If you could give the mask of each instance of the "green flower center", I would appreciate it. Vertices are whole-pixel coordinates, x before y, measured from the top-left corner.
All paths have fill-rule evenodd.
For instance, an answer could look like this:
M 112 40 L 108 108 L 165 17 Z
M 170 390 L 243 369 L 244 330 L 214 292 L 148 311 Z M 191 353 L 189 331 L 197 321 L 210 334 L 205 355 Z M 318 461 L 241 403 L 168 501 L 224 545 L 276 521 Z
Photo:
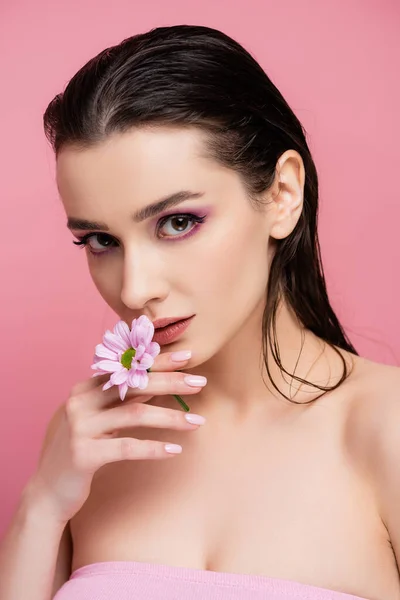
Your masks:
M 136 352 L 134 348 L 129 348 L 129 349 L 125 351 L 121 357 L 121 363 L 127 370 L 131 369 L 131 365 L 132 363 L 133 357 L 135 357 Z

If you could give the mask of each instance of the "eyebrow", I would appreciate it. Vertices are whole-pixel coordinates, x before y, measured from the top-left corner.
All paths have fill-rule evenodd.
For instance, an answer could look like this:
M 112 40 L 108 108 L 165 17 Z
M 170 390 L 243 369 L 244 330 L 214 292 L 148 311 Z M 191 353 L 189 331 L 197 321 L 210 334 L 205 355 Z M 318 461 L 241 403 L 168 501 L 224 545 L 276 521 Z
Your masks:
M 165 197 L 135 212 L 131 217 L 134 222 L 138 223 L 148 219 L 186 200 L 199 198 L 203 196 L 205 192 L 194 192 L 186 190 L 182 190 L 171 195 Z M 96 230 L 101 229 L 109 232 L 109 228 L 106 223 L 92 221 L 71 217 L 69 217 L 67 223 L 67 228 L 77 230 Z

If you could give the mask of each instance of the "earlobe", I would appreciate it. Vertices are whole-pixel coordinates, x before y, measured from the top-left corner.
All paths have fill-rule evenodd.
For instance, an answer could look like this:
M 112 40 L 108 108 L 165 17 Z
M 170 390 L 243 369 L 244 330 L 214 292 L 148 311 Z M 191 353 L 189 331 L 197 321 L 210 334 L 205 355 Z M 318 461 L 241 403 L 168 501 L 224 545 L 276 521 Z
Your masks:
M 276 202 L 274 213 L 274 220 L 270 230 L 270 235 L 277 239 L 283 239 L 290 235 L 294 229 L 300 217 L 303 206 L 303 200 L 302 193 L 299 192 L 294 194 L 285 193 L 285 199 Z

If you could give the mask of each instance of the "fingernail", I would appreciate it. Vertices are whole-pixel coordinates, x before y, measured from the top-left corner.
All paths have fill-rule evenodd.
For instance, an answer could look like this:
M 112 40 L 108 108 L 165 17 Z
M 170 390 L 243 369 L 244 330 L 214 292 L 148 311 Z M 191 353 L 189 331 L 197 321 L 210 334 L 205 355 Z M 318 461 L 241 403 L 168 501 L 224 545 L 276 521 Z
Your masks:
M 189 349 L 189 351 L 182 350 L 184 351 L 179 351 L 171 353 L 171 359 L 176 362 L 179 362 L 190 359 L 192 355 L 192 353 Z
M 165 447 L 166 452 L 173 454 L 178 454 L 182 452 L 182 446 L 175 444 L 166 444 Z
M 190 423 L 196 425 L 201 425 L 205 423 L 206 421 L 206 419 L 202 416 L 195 414 L 191 414 L 193 413 L 189 414 L 186 414 L 184 415 L 186 420 Z
M 184 377 L 184 381 L 187 385 L 197 387 L 201 386 L 205 386 L 207 382 L 207 378 L 202 376 L 199 376 L 187 375 Z

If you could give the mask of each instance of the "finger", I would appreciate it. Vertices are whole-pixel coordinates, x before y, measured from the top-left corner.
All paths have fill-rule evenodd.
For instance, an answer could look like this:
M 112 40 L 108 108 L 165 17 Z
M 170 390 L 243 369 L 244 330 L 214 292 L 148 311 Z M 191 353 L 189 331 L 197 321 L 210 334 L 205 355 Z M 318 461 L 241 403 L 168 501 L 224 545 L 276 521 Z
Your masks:
M 179 360 L 173 360 L 173 355 L 178 354 L 175 352 L 168 352 L 157 355 L 155 358 L 151 368 L 151 372 L 163 372 L 173 371 L 181 368 L 190 360 L 191 356 L 178 361 Z M 109 373 L 103 374 L 95 373 L 90 378 L 76 383 L 71 390 L 70 395 L 80 394 L 89 391 L 105 384 L 109 379 L 110 375 Z M 186 351 L 181 351 L 178 353 L 183 353 Z
M 80 434 L 92 438 L 100 437 L 111 432 L 125 428 L 139 427 L 149 427 L 179 430 L 193 430 L 198 428 L 202 423 L 194 424 L 189 422 L 186 418 L 186 414 L 180 410 L 171 409 L 134 402 L 126 405 L 120 406 L 100 412 L 85 420 L 81 423 Z M 197 415 L 190 415 L 191 419 L 200 417 Z
M 192 395 L 197 393 L 207 384 L 207 379 L 204 377 L 195 376 L 185 372 L 152 372 L 148 373 L 148 383 L 145 389 L 141 390 L 137 388 L 129 388 L 127 396 L 131 392 L 139 397 L 143 395 L 151 394 L 152 396 L 169 395 Z
M 148 373 L 148 383 L 145 389 L 133 388 L 129 388 L 124 401 L 128 401 L 144 403 L 154 396 L 173 395 L 193 395 L 198 393 L 208 381 L 205 377 L 196 377 L 188 373 L 174 372 L 162 373 Z M 84 393 L 74 399 L 75 405 L 73 409 L 77 408 L 80 412 L 83 408 L 90 412 L 97 411 L 115 406 L 121 402 L 118 386 L 113 386 L 105 391 L 101 386 Z M 190 379 L 185 381 L 186 377 Z M 188 381 L 192 381 L 191 385 Z
M 102 390 L 102 386 L 109 381 L 111 373 L 101 374 L 95 373 L 91 378 L 75 385 L 72 391 L 76 394 L 81 394 L 92 390 L 101 391 L 106 395 L 101 395 L 98 399 L 98 401 L 94 403 L 93 408 L 100 408 L 107 406 L 117 405 L 120 400 L 118 386 L 113 386 L 107 390 Z M 173 355 L 178 354 L 175 352 L 166 352 L 155 357 L 154 362 L 148 372 L 171 372 L 175 370 L 180 369 L 190 360 L 191 356 L 178 361 L 173 359 Z M 146 397 L 141 394 L 138 397 L 135 393 L 135 388 L 129 388 L 124 401 L 133 400 L 142 402 L 146 402 L 152 398 L 154 394 L 150 394 Z M 181 354 L 189 351 L 180 351 Z
M 110 374 L 95 377 L 90 381 L 83 382 L 75 385 L 71 393 L 68 403 L 70 409 L 80 411 L 85 410 L 90 413 L 107 408 L 111 408 L 119 405 L 122 401 L 120 395 L 118 386 L 113 386 L 107 390 L 103 390 L 104 384 L 108 382 L 110 378 Z M 154 395 L 143 392 L 139 397 L 135 393 L 136 388 L 128 388 L 128 391 L 123 402 L 128 403 L 134 401 L 142 403 L 149 401 Z
M 187 364 L 191 357 L 185 358 L 179 361 L 173 360 L 173 355 L 178 353 L 170 352 L 166 352 L 156 356 L 153 364 L 151 367 L 151 372 L 165 372 L 172 371 L 180 369 Z M 184 350 L 179 352 L 185 352 Z
M 84 394 L 86 396 L 85 405 L 89 411 L 97 413 L 99 410 L 110 409 L 122 405 L 120 404 L 144 403 L 148 402 L 155 394 L 144 394 L 144 389 L 140 395 L 136 394 L 137 388 L 129 388 L 122 402 L 119 392 L 118 386 L 114 386 L 104 391 L 100 385 L 99 387 Z
M 174 371 L 180 369 L 187 364 L 191 357 L 190 356 L 181 360 L 174 360 L 173 357 L 179 354 L 184 354 L 191 351 L 180 351 L 179 353 L 175 352 L 167 352 L 156 356 L 152 365 L 149 369 L 149 372 L 169 372 Z M 95 373 L 92 377 L 99 380 L 104 383 L 111 374 L 103 374 Z M 90 386 L 90 379 L 89 381 L 82 382 L 88 386 L 89 388 L 94 386 Z
M 162 442 L 150 440 L 140 440 L 128 437 L 126 438 L 118 438 L 103 440 L 91 440 L 85 453 L 85 465 L 88 470 L 94 472 L 105 464 L 123 460 L 164 459 L 171 457 L 178 454 L 182 451 L 182 447 L 176 444 Z M 170 451 L 175 450 L 174 452 L 168 452 L 166 448 L 170 447 Z
M 191 385 L 185 382 L 184 378 L 191 375 L 183 372 L 150 372 L 148 375 L 148 384 L 145 389 L 133 388 L 129 388 L 124 401 L 130 401 L 144 403 L 154 396 L 167 395 L 193 395 L 199 392 L 205 385 Z M 99 410 L 112 407 L 113 405 L 117 406 L 121 401 L 118 386 L 114 386 L 104 391 L 101 386 L 82 394 L 83 401 L 88 410 Z M 207 378 L 202 378 L 205 382 Z

